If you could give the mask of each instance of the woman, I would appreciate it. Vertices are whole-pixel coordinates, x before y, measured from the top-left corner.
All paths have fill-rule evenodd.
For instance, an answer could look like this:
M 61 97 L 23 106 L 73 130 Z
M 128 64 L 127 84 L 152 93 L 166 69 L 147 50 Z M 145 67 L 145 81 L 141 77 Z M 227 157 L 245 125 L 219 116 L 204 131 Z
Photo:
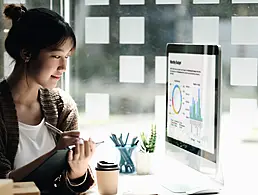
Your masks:
M 51 189 L 47 189 L 48 193 L 59 194 L 79 194 L 87 190 L 94 185 L 94 181 L 91 170 L 88 166 L 90 160 L 95 150 L 95 145 L 91 140 L 80 142 L 79 135 L 79 131 L 69 131 L 78 129 L 78 114 L 76 105 L 72 98 L 67 94 L 59 89 L 55 89 L 57 83 L 66 69 L 67 58 L 75 51 L 76 41 L 74 33 L 71 27 L 64 20 L 61 16 L 50 10 L 43 8 L 32 9 L 28 10 L 23 6 L 18 6 L 11 4 L 6 7 L 4 11 L 5 16 L 12 20 L 12 26 L 5 41 L 5 47 L 7 52 L 15 60 L 15 66 L 13 71 L 9 77 L 0 82 L 0 178 L 11 178 L 15 181 L 19 181 L 39 165 L 56 150 L 65 148 L 71 145 L 75 145 L 74 149 L 69 151 L 68 156 L 68 162 L 70 169 L 63 172 Z M 46 127 L 45 122 L 48 122 L 64 132 L 60 136 Z

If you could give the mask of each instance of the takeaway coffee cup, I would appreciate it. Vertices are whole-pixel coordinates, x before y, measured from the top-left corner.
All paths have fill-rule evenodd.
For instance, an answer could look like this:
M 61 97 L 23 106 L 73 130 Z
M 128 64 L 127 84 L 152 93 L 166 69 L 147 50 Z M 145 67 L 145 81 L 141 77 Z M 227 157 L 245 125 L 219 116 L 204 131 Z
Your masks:
M 99 161 L 95 169 L 96 170 L 97 184 L 99 193 L 103 195 L 110 195 L 117 194 L 118 182 L 119 172 L 119 168 L 118 164 L 106 162 L 104 161 Z

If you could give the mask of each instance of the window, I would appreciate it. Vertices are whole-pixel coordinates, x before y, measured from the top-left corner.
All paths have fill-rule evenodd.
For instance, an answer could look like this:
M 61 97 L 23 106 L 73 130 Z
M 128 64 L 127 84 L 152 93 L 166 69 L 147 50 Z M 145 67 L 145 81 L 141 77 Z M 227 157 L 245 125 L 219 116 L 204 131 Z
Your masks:
M 257 107 L 257 86 L 258 24 L 257 9 L 258 1 L 252 0 L 196 0 L 191 1 L 171 0 L 136 1 L 128 0 L 113 1 L 103 0 L 81 0 L 72 3 L 70 7 L 71 24 L 75 30 L 78 41 L 78 46 L 75 56 L 71 59 L 70 74 L 70 92 L 78 104 L 81 116 L 81 129 L 92 130 L 92 134 L 98 133 L 106 135 L 110 132 L 127 132 L 138 133 L 149 129 L 152 122 L 156 122 L 159 135 L 159 143 L 163 143 L 165 104 L 165 67 L 166 59 L 165 54 L 166 42 L 207 43 L 220 44 L 222 48 L 223 83 L 222 96 L 222 145 L 225 158 L 231 155 L 230 166 L 224 166 L 233 171 L 243 163 L 253 163 L 245 174 L 249 175 L 258 162 L 249 151 L 254 149 L 258 145 L 251 145 L 246 142 L 258 140 Z M 241 154 L 241 162 L 238 161 Z

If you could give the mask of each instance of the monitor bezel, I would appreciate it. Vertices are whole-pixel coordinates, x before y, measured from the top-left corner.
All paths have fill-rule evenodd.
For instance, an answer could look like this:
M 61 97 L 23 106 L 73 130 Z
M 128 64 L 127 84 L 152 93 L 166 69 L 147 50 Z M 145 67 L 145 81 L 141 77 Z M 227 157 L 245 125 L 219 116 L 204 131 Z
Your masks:
M 177 43 L 168 43 L 166 49 L 167 62 L 166 63 L 167 67 L 166 84 L 166 108 L 165 125 L 166 129 L 165 136 L 165 140 L 166 144 L 170 144 L 178 148 L 202 158 L 210 162 L 215 164 L 217 172 L 219 168 L 219 149 L 220 132 L 221 102 L 221 64 L 221 49 L 220 45 L 205 45 L 199 44 Z M 175 139 L 171 138 L 167 136 L 168 120 L 168 85 L 169 73 L 168 69 L 169 65 L 169 53 L 195 54 L 214 55 L 216 60 L 215 76 L 215 118 L 214 123 L 215 127 L 214 148 L 215 148 L 214 155 L 204 150 L 195 147 Z M 197 154 L 188 148 L 196 149 L 199 150 Z M 189 146 L 185 148 L 182 148 L 182 145 Z M 180 148 L 175 142 L 181 144 Z M 195 169 L 197 167 L 191 167 Z M 208 158 L 206 157 L 209 153 Z

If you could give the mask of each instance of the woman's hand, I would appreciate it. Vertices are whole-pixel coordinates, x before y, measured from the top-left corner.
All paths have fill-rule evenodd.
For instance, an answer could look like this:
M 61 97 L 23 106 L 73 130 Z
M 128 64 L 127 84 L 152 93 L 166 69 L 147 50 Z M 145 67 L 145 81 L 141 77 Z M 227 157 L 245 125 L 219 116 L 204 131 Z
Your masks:
M 88 141 L 84 140 L 77 141 L 76 145 L 77 146 L 72 149 L 74 150 L 70 150 L 68 154 L 68 162 L 70 166 L 70 170 L 68 173 L 69 180 L 70 179 L 75 179 L 83 176 L 86 172 L 88 168 L 89 162 L 91 158 L 95 151 L 95 144 L 90 138 Z
M 74 145 L 80 140 L 79 135 L 80 137 L 80 132 L 75 130 L 71 131 L 64 132 L 61 134 L 59 139 L 55 148 L 57 150 L 67 148 L 69 146 Z

